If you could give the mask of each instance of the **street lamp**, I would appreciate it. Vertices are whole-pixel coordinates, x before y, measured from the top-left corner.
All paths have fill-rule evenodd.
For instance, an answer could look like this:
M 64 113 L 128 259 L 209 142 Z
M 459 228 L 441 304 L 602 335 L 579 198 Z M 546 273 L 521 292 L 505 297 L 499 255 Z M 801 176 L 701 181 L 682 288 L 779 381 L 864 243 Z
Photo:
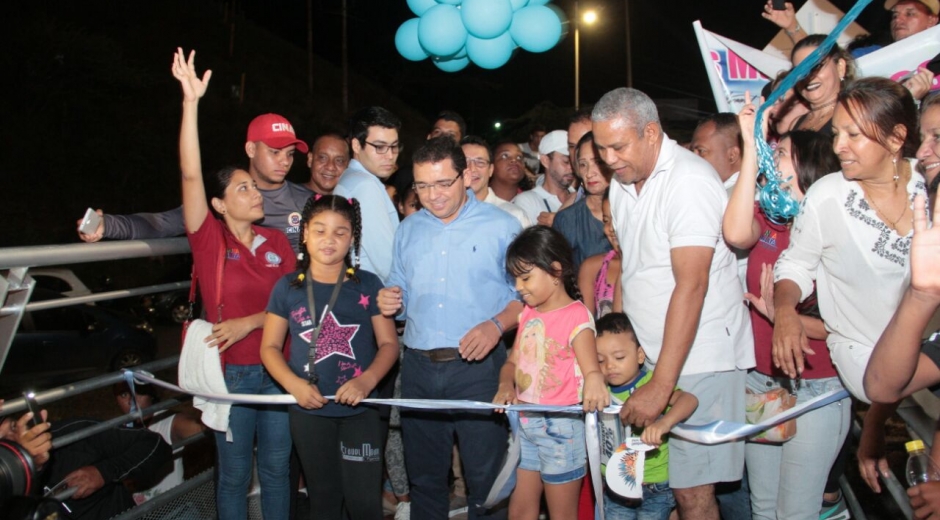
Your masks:
M 590 25 L 594 24 L 597 20 L 597 13 L 593 10 L 587 10 L 581 15 L 579 11 L 579 1 L 575 1 L 575 8 L 574 27 L 575 25 L 574 38 L 575 70 L 574 86 L 574 106 L 577 111 L 580 107 L 580 47 L 579 40 L 581 24 Z

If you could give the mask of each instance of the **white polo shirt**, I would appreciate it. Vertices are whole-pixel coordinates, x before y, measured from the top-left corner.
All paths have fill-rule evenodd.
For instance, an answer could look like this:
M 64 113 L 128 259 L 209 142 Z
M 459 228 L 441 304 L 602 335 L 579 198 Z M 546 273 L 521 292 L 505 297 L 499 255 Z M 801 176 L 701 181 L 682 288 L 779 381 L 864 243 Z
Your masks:
M 743 303 L 743 291 L 737 275 L 736 260 L 721 236 L 722 217 L 727 203 L 727 194 L 717 173 L 709 163 L 665 136 L 654 169 L 638 194 L 634 185 L 624 185 L 613 180 L 610 192 L 611 211 L 622 250 L 622 285 L 624 309 L 631 321 L 650 364 L 655 366 L 659 359 L 664 334 L 666 314 L 675 286 L 670 253 L 672 248 L 703 246 L 715 249 L 709 272 L 709 283 L 696 336 L 682 371 L 683 375 L 751 368 L 755 366 L 753 339 L 747 307 Z

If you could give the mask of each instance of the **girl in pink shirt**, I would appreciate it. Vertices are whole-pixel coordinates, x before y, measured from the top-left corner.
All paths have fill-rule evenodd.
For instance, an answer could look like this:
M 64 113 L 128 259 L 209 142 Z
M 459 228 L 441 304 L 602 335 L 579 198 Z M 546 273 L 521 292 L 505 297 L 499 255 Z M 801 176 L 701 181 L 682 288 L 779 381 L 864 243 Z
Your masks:
M 507 270 L 516 278 L 516 287 L 526 305 L 521 315 L 515 345 L 500 374 L 500 385 L 494 402 L 504 404 L 522 402 L 536 404 L 567 405 L 582 403 L 584 411 L 601 410 L 609 404 L 609 395 L 598 364 L 594 338 L 594 325 L 591 313 L 580 301 L 573 265 L 571 247 L 558 231 L 544 226 L 533 226 L 523 231 L 508 248 L 506 260 Z M 520 417 L 521 461 L 516 473 L 517 485 L 510 500 L 509 518 L 534 520 L 538 517 L 541 496 L 544 489 L 550 517 L 555 518 L 576 518 L 579 492 L 585 469 L 586 456 L 583 424 L 580 414 L 521 412 Z

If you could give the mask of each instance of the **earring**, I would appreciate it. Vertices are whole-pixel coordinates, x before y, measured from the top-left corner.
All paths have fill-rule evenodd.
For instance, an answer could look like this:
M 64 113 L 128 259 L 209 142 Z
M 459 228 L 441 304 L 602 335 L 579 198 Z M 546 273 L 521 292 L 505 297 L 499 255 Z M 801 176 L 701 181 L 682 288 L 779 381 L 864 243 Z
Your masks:
M 556 278 L 554 280 L 553 278 L 553 283 L 556 287 L 559 283 L 559 280 Z
M 894 184 L 895 182 L 895 187 L 897 187 L 899 179 L 899 174 L 897 162 L 897 158 L 896 157 L 892 159 L 895 171 L 893 178 Z

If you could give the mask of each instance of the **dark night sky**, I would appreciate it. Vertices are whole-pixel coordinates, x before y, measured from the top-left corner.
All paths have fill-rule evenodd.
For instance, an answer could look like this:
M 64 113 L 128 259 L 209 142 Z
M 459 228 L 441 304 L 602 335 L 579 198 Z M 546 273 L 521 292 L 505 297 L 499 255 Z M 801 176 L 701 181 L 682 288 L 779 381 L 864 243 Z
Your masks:
M 395 51 L 393 39 L 399 24 L 414 16 L 403 0 L 348 0 L 350 45 L 349 56 L 352 67 L 393 88 L 402 99 L 429 115 L 448 106 L 465 115 L 475 126 L 518 115 L 544 99 L 560 107 L 573 105 L 574 50 L 571 32 L 552 50 L 539 54 L 519 52 L 504 67 L 490 72 L 471 65 L 465 70 L 451 74 L 440 71 L 427 60 L 416 63 L 405 60 Z M 777 28 L 761 18 L 762 0 L 697 1 L 691 0 L 630 0 L 630 9 L 634 86 L 657 98 L 696 98 L 702 111 L 715 110 L 691 24 L 698 18 L 706 29 L 761 49 L 775 35 Z M 580 0 L 580 10 L 597 9 L 600 22 L 581 31 L 581 104 L 591 104 L 605 92 L 626 84 L 626 61 L 625 0 Z M 306 46 L 306 2 L 295 1 L 276 10 L 263 0 L 244 0 L 245 17 L 275 31 L 300 47 Z M 340 64 L 340 0 L 314 1 L 315 36 L 314 47 L 324 58 Z M 880 1 L 874 1 L 858 20 L 872 32 L 886 27 L 887 17 Z M 553 2 L 572 16 L 575 0 L 557 0 Z M 834 0 L 834 4 L 845 12 L 854 4 L 849 0 Z
M 243 159 L 244 129 L 250 119 L 265 110 L 287 115 L 306 139 L 327 128 L 344 128 L 336 71 L 323 69 L 315 82 L 314 97 L 307 92 L 304 53 L 307 30 L 306 0 L 164 0 L 148 3 L 123 0 L 35 0 L 7 13 L 0 36 L 9 52 L 0 55 L 0 62 L 10 77 L 0 104 L 5 123 L 0 129 L 0 142 L 7 143 L 0 219 L 19 223 L 0 230 L 0 245 L 76 241 L 73 224 L 89 205 L 115 214 L 165 210 L 178 204 L 176 137 L 179 121 L 179 87 L 167 72 L 168 57 L 176 45 L 200 50 L 196 66 L 214 68 L 214 86 L 201 111 L 205 165 L 239 164 Z M 421 141 L 427 120 L 443 108 L 455 109 L 468 120 L 471 132 L 494 138 L 524 138 L 528 123 L 519 117 L 544 102 L 557 107 L 545 124 L 561 124 L 573 102 L 573 33 L 544 54 L 518 52 L 504 67 L 490 72 L 472 65 L 457 74 L 440 71 L 429 62 L 408 62 L 394 48 L 394 33 L 403 22 L 413 17 L 405 0 L 348 0 L 349 60 L 353 78 L 364 77 L 373 83 L 354 90 L 351 111 L 366 103 L 390 103 L 405 120 L 404 140 Z M 657 98 L 689 98 L 697 100 L 701 116 L 715 109 L 691 23 L 699 18 L 706 29 L 761 49 L 778 29 L 760 17 L 763 0 L 630 0 L 634 86 Z M 583 105 L 593 104 L 603 93 L 626 84 L 624 0 L 580 0 L 581 9 L 595 8 L 600 22 L 581 31 L 581 97 Z M 340 64 L 341 0 L 312 0 L 315 52 L 330 63 Z M 874 0 L 858 21 L 869 30 L 885 30 L 888 17 L 881 0 Z M 296 161 L 290 179 L 303 182 L 307 174 L 302 161 Z M 236 6 L 234 38 L 223 6 Z M 554 0 L 554 4 L 573 15 L 575 0 Z M 492 131 L 493 122 L 513 120 L 496 136 Z M 248 76 L 247 95 L 240 98 L 239 79 Z M 845 12 L 854 0 L 833 0 Z M 413 108 L 416 112 L 389 98 L 378 86 Z M 37 154 L 36 143 L 53 144 Z

